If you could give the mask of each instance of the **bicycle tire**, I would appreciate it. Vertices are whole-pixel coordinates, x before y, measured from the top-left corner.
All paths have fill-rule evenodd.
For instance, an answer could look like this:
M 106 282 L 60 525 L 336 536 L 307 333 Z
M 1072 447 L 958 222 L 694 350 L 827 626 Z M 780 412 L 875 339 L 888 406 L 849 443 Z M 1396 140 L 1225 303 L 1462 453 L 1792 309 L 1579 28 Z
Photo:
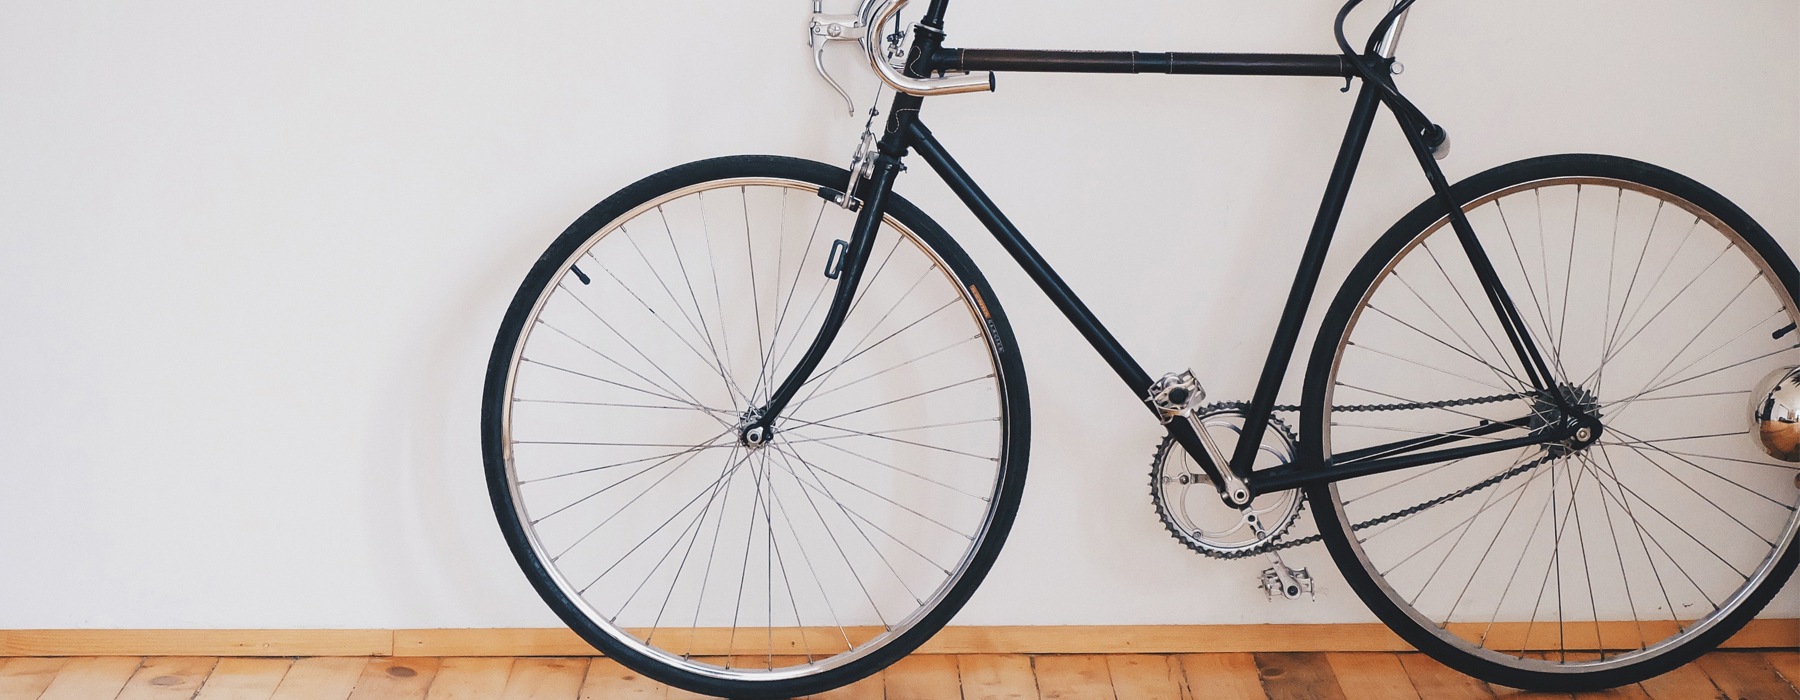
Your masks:
M 829 200 L 851 177 L 840 167 L 776 156 L 733 156 L 684 164 L 640 180 L 590 209 L 552 243 L 521 284 L 501 324 L 488 367 L 482 410 L 483 456 L 491 501 L 510 550 L 539 596 L 581 638 L 627 667 L 669 685 L 708 695 L 750 698 L 801 696 L 866 678 L 921 645 L 962 607 L 996 559 L 1016 514 L 1029 458 L 1029 402 L 1022 362 L 1005 313 L 979 270 L 942 228 L 904 198 L 892 197 L 849 318 L 811 384 L 790 404 L 767 447 L 747 445 L 731 428 L 783 378 L 812 337 L 835 282 L 825 273 L 854 215 Z M 632 468 L 607 474 L 601 458 L 555 456 L 585 449 L 607 454 L 606 461 L 639 455 L 631 449 L 677 450 L 625 461 Z M 941 386 L 918 383 L 954 370 L 987 375 Z M 628 563 L 650 567 L 622 601 L 633 580 L 612 573 Z M 713 569 L 735 565 L 742 540 L 736 599 L 725 598 L 733 580 Z M 639 343 L 631 339 L 636 328 L 668 333 Z M 578 527 L 561 524 L 565 514 L 586 514 Z M 712 543 L 702 577 L 697 555 L 708 542 Z M 888 422 L 879 428 L 853 422 L 872 416 Z M 676 517 L 690 522 L 670 540 Z M 920 426 L 894 422 L 929 415 Z

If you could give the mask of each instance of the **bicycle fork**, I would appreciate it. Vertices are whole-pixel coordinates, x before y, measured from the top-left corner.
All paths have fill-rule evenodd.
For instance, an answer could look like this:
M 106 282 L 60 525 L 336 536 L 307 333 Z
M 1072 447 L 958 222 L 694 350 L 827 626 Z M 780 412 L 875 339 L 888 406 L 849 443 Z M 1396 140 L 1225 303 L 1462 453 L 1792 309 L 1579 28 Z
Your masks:
M 860 207 L 849 241 L 841 258 L 836 289 L 820 330 L 805 353 L 764 405 L 749 412 L 739 426 L 739 439 L 744 446 L 753 448 L 762 446 L 772 439 L 775 422 L 818 367 L 841 329 L 853 303 L 898 173 L 902 170 L 897 153 L 903 155 L 905 146 L 892 136 L 882 140 L 878 148 L 869 155 L 875 159 L 870 177 L 853 179 L 856 191 L 842 194 L 848 206 L 860 199 Z

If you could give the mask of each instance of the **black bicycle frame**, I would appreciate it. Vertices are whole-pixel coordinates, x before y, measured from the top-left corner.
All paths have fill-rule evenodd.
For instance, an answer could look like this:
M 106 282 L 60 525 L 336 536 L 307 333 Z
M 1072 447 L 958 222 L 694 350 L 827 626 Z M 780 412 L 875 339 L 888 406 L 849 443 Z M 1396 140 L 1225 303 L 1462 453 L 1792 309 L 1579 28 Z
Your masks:
M 1460 207 L 1456 206 L 1427 139 L 1436 128 L 1400 95 L 1385 73 L 1389 61 L 1373 55 L 1323 54 L 1168 53 L 965 49 L 942 48 L 942 19 L 948 0 L 934 0 L 916 29 L 906 73 L 915 79 L 943 72 L 1004 71 L 1327 77 L 1362 81 L 1346 131 L 1235 448 L 1226 467 L 1255 495 L 1569 439 L 1576 429 L 1568 426 L 1538 431 L 1528 436 L 1456 446 L 1459 442 L 1529 425 L 1526 419 L 1495 422 L 1453 434 L 1399 441 L 1338 455 L 1331 465 L 1307 461 L 1316 450 L 1301 449 L 1295 462 L 1252 473 L 1252 467 L 1301 332 L 1315 288 L 1377 113 L 1385 103 L 1401 124 L 1427 178 L 1441 203 L 1538 395 L 1568 411 L 1559 392 L 1549 391 L 1550 373 Z M 883 137 L 877 142 L 873 172 L 854 187 L 859 210 L 832 303 L 818 336 L 763 409 L 761 419 L 743 430 L 744 440 L 766 442 L 779 415 L 822 360 L 848 313 L 896 178 L 909 151 L 916 151 L 1080 332 L 1134 394 L 1143 399 L 1152 389 L 1153 379 L 1068 286 L 918 118 L 923 98 L 902 93 L 894 96 Z M 1188 420 L 1166 421 L 1167 430 L 1218 485 L 1226 484 L 1223 473 Z M 1302 445 L 1318 438 L 1302 429 Z M 1371 62 L 1385 71 L 1371 75 Z

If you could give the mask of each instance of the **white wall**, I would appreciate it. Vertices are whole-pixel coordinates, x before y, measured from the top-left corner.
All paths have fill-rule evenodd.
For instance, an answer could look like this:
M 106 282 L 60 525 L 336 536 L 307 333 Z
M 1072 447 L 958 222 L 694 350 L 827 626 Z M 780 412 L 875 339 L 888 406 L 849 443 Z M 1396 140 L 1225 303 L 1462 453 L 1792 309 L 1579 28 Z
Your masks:
M 540 0 L 532 3 L 333 0 L 295 3 L 81 1 L 0 4 L 0 581 L 0 628 L 550 626 L 556 623 L 516 571 L 487 509 L 477 449 L 481 369 L 507 298 L 547 241 L 593 202 L 644 174 L 705 155 L 761 151 L 844 161 L 862 124 L 834 109 L 835 96 L 812 75 L 803 43 L 806 2 Z M 1218 398 L 1247 395 L 1352 101 L 1324 79 L 1002 75 L 998 94 L 931 100 L 930 124 L 1153 373 L 1193 366 Z M 1453 179 L 1523 156 L 1577 149 L 1661 162 L 1722 190 L 1792 246 L 1800 215 L 1800 11 L 1790 0 L 1523 0 L 1496 4 L 1426 0 L 1415 13 L 1403 46 L 1403 88 L 1454 134 Z M 961 624 L 1095 624 L 1369 620 L 1316 546 L 1289 558 L 1321 577 L 1315 602 L 1265 602 L 1251 584 L 1262 563 L 1206 561 L 1179 548 L 1153 518 L 1144 485 L 1157 427 L 946 192 L 916 167 L 901 187 L 958 233 L 1009 303 L 1033 385 L 1036 448 L 1024 507 L 1008 548 Z M 1335 0 L 960 0 L 950 15 L 953 45 L 1328 52 Z M 1379 126 L 1340 238 L 1334 272 L 1425 193 L 1391 123 Z M 1151 299 L 1151 269 L 1196 278 L 1191 297 Z M 1800 597 L 1786 595 L 1774 613 L 1800 615 Z

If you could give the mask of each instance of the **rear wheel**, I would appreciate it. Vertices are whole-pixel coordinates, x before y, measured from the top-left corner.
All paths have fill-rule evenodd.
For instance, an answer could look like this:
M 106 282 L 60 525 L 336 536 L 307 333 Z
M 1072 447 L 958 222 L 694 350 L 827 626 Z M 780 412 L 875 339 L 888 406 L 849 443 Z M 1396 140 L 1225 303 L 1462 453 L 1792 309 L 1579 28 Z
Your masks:
M 1796 565 L 1796 464 L 1772 456 L 1751 435 L 1750 406 L 1765 376 L 1800 363 L 1796 334 L 1795 269 L 1778 245 L 1745 213 L 1715 192 L 1672 172 L 1626 159 L 1567 154 L 1496 167 L 1455 186 L 1452 190 L 1551 371 L 1553 386 L 1536 390 L 1502 329 L 1441 206 L 1428 201 L 1394 226 L 1355 268 L 1324 321 L 1308 373 L 1305 426 L 1326 465 L 1336 466 L 1407 451 L 1376 447 L 1512 423 L 1460 444 L 1524 437 L 1554 428 L 1562 404 L 1599 417 L 1598 436 L 1491 453 L 1310 488 L 1325 542 L 1350 584 L 1380 618 L 1415 646 L 1462 672 L 1512 687 L 1565 690 L 1620 685 L 1661 673 L 1710 650 L 1746 624 L 1781 587 Z
M 646 178 L 597 205 L 556 240 L 529 273 L 508 311 L 491 356 L 483 408 L 484 453 L 492 503 L 513 554 L 540 595 L 572 629 L 607 655 L 652 678 L 699 693 L 732 697 L 790 697 L 841 686 L 871 674 L 919 646 L 961 607 L 994 561 L 1016 512 L 1025 474 L 1029 416 L 1023 371 L 1005 315 L 978 270 L 936 224 L 898 196 L 891 200 L 853 305 L 827 356 L 760 445 L 739 436 L 816 336 L 837 283 L 825 274 L 856 216 L 826 199 L 850 178 L 842 169 L 795 159 L 744 156 L 691 163 Z

